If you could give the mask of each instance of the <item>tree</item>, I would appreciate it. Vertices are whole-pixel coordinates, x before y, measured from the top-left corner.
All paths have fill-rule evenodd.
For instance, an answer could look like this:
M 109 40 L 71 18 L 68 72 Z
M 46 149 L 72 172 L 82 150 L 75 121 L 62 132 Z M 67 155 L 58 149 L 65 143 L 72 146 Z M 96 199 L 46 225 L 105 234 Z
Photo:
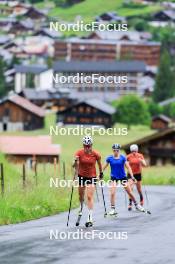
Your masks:
M 172 104 L 169 104 L 165 106 L 164 105 L 163 113 L 168 116 L 172 118 L 175 118 L 175 103 L 170 103 Z
M 153 116 L 161 114 L 163 111 L 162 107 L 157 103 L 156 103 L 152 100 L 151 99 L 148 103 L 148 109 L 151 116 Z
M 173 74 L 171 70 L 171 63 L 169 53 L 166 51 L 164 51 L 161 57 L 160 64 L 156 80 L 155 88 L 154 90 L 153 97 L 155 101 L 155 102 L 159 102 L 171 97 L 174 95 L 173 82 Z
M 129 129 L 131 124 L 136 124 L 136 125 L 140 124 L 149 125 L 150 123 L 150 116 L 147 105 L 144 101 L 144 100 L 135 95 L 129 95 L 122 97 L 122 99 L 118 102 L 117 107 L 117 111 L 115 117 L 115 121 L 127 124 L 127 125 Z
M 129 22 L 129 26 L 135 28 L 135 30 L 140 31 L 146 31 L 148 29 L 148 25 L 145 19 L 139 18 L 132 18 L 134 19 L 130 19 Z
M 55 5 L 57 6 L 68 7 L 83 1 L 85 0 L 54 0 Z
M 5 68 L 5 64 L 2 58 L 0 56 L 0 97 L 1 97 L 5 95 L 7 91 L 6 90 L 6 86 L 4 74 Z
M 171 103 L 173 104 L 170 104 L 170 108 L 169 111 L 170 117 L 175 118 L 175 103 Z

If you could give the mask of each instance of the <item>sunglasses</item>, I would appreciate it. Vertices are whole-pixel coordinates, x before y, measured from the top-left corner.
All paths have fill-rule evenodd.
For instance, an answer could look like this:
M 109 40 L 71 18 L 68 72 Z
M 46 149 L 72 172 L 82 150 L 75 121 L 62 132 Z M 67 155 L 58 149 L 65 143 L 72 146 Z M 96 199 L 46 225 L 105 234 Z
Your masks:
M 113 149 L 113 151 L 117 152 L 121 151 L 118 149 Z
M 84 147 L 89 149 L 90 147 L 91 149 L 91 145 L 84 145 Z

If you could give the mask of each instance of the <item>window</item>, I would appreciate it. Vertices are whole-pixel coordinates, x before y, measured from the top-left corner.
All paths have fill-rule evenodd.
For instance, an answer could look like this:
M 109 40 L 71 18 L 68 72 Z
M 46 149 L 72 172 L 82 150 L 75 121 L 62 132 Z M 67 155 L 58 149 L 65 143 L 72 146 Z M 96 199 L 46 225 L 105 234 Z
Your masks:
M 87 114 L 91 113 L 91 107 L 86 107 L 86 113 L 89 113 Z
M 75 123 L 76 121 L 76 117 L 67 117 L 66 120 L 68 123 Z
M 82 106 L 79 107 L 79 112 L 82 113 L 84 113 L 84 107 Z
M 10 109 L 6 108 L 5 108 L 4 112 L 4 116 L 9 116 L 10 114 Z

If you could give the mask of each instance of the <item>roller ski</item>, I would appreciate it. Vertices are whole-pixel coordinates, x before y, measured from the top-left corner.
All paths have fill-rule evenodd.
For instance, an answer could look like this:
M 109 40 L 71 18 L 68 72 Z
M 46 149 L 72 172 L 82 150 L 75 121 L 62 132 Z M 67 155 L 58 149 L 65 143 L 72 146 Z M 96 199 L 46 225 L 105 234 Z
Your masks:
M 85 227 L 92 227 L 93 226 L 93 222 L 92 221 L 88 221 L 85 223 Z
M 146 213 L 147 214 L 151 214 L 151 212 L 150 211 L 145 209 L 145 208 L 138 204 L 136 205 L 135 206 L 136 210 L 140 212 Z
M 86 227 L 92 227 L 93 226 L 93 222 L 91 214 L 90 216 L 89 214 L 87 222 L 85 224 Z
M 80 221 L 82 216 L 82 211 L 79 211 L 77 221 L 76 222 L 76 226 L 79 226 L 80 225 Z
M 107 213 L 105 213 L 105 217 L 117 217 L 118 215 L 118 214 L 115 209 L 111 209 L 111 211 Z

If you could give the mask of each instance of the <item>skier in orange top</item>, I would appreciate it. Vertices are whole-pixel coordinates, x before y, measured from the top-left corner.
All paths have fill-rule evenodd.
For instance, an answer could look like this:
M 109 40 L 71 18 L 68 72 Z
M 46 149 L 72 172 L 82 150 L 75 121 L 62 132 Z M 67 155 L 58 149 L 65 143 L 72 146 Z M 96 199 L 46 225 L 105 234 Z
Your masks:
M 128 155 L 127 156 L 127 161 L 128 161 L 133 173 L 133 175 L 136 180 L 136 184 L 137 190 L 139 194 L 140 198 L 140 203 L 143 207 L 144 199 L 143 201 L 142 184 L 142 167 L 146 167 L 147 165 L 143 155 L 142 154 L 138 152 L 138 146 L 135 144 L 134 144 L 130 146 L 130 151 L 132 152 Z M 128 209 L 129 211 L 132 210 L 132 201 L 129 197 L 129 202 Z M 133 189 L 134 183 L 134 181 L 131 185 L 131 189 Z M 130 178 L 130 175 L 128 175 L 128 178 Z

